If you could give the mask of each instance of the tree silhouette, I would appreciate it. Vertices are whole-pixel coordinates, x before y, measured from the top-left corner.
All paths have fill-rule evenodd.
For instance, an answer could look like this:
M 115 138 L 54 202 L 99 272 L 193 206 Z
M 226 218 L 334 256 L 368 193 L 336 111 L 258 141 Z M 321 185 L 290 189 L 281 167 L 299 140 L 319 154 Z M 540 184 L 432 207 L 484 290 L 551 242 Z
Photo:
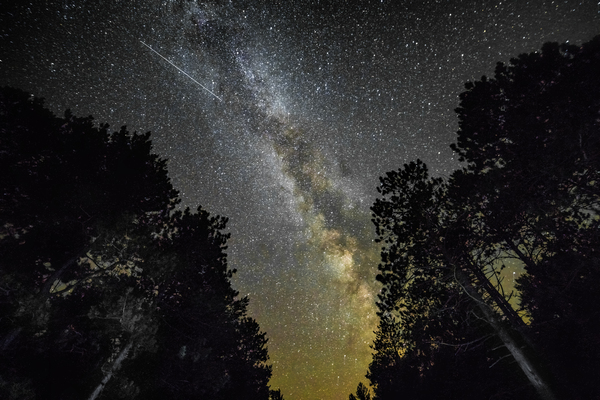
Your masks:
M 524 55 L 512 60 L 510 66 L 498 65 L 494 78 L 471 85 L 461 97 L 461 105 L 458 109 L 460 128 L 455 149 L 468 164 L 466 169 L 455 174 L 456 186 L 455 196 L 474 210 L 483 210 L 472 219 L 481 228 L 481 236 L 501 251 L 504 257 L 512 257 L 523 264 L 527 273 L 520 281 L 521 305 L 532 318 L 528 335 L 552 372 L 560 393 L 565 398 L 594 398 L 600 393 L 592 372 L 600 367 L 596 360 L 600 359 L 595 343 L 599 341 L 597 319 L 598 309 L 592 304 L 598 293 L 591 288 L 598 283 L 597 259 L 599 194 L 597 185 L 600 157 L 600 77 L 597 72 L 600 68 L 600 36 L 580 46 L 545 43 L 541 52 Z M 573 343 L 572 347 L 558 344 L 558 331 L 563 343 Z
M 109 135 L 107 125 L 94 126 L 91 118 L 78 118 L 67 112 L 64 118 L 57 118 L 43 107 L 43 101 L 14 88 L 0 89 L 0 165 L 4 170 L 0 211 L 3 222 L 0 238 L 0 312 L 0 397 L 10 399 L 153 398 L 268 399 L 271 368 L 267 363 L 266 338 L 255 321 L 246 315 L 247 298 L 240 298 L 230 283 L 233 272 L 227 266 L 225 251 L 228 235 L 224 233 L 226 218 L 212 217 L 205 211 L 173 211 L 179 200 L 167 176 L 166 162 L 151 152 L 150 134 L 129 134 L 125 128 Z
M 99 313 L 98 318 L 82 319 L 92 305 L 92 299 L 112 305 L 107 299 L 124 297 L 122 291 L 134 285 L 136 251 L 142 244 L 130 238 L 148 235 L 179 201 L 168 179 L 165 162 L 152 153 L 149 135 L 129 135 L 125 128 L 113 134 L 108 134 L 108 126 L 93 127 L 92 118 L 76 118 L 68 111 L 63 119 L 57 118 L 44 108 L 42 101 L 16 89 L 5 88 L 0 91 L 1 120 L 0 162 L 3 172 L 0 214 L 3 222 L 0 242 L 2 282 L 2 309 L 4 318 L 0 321 L 0 348 L 6 375 L 11 375 L 20 368 L 31 376 L 40 398 L 57 396 L 52 388 L 60 389 L 65 382 L 74 382 L 69 390 L 74 391 L 97 361 L 108 357 L 111 340 L 116 340 L 105 331 L 115 318 Z M 93 333 L 104 330 L 102 336 Z
M 153 277 L 155 283 L 161 282 L 157 300 L 160 318 L 158 329 L 158 337 L 162 345 L 157 352 L 148 352 L 136 362 L 131 362 L 128 368 L 136 374 L 134 381 L 140 381 L 142 398 L 160 398 L 185 399 L 195 396 L 213 399 L 268 399 L 269 393 L 267 384 L 271 374 L 271 367 L 264 364 L 268 359 L 265 334 L 260 332 L 257 323 L 246 315 L 247 298 L 237 299 L 238 292 L 232 289 L 230 279 L 235 271 L 229 270 L 226 263 L 225 244 L 229 236 L 219 232 L 225 228 L 226 218 L 210 217 L 207 212 L 199 208 L 196 214 L 187 210 L 173 214 L 169 235 L 159 239 L 160 246 L 165 248 L 166 261 L 173 269 L 158 269 L 164 275 Z M 154 366 L 148 372 L 146 365 Z
M 454 209 L 447 185 L 439 178 L 429 178 L 427 168 L 421 161 L 405 164 L 403 169 L 388 173 L 381 181 L 379 191 L 383 197 L 377 200 L 372 208 L 379 242 L 384 244 L 378 279 L 384 285 L 378 303 L 380 323 L 374 344 L 375 353 L 368 376 L 376 391 L 377 398 L 391 398 L 395 395 L 412 393 L 423 398 L 436 398 L 436 390 L 443 390 L 446 395 L 454 392 L 459 398 L 478 398 L 497 392 L 499 386 L 506 385 L 511 374 L 503 371 L 504 364 L 498 365 L 491 374 L 495 376 L 484 390 L 470 390 L 457 384 L 465 381 L 457 378 L 448 379 L 461 371 L 466 375 L 472 374 L 479 368 L 488 369 L 506 354 L 496 354 L 491 350 L 502 344 L 517 359 L 521 367 L 539 376 L 532 362 L 497 314 L 510 307 L 487 277 L 485 269 L 491 265 L 474 249 L 476 235 L 461 227 L 464 211 Z M 439 372 L 442 365 L 448 365 L 453 356 L 463 361 L 448 371 L 445 376 Z M 507 394 L 507 398 L 514 398 L 522 391 L 519 377 L 512 385 L 515 391 Z M 474 351 L 485 361 L 479 364 L 472 359 Z M 405 376 L 400 379 L 393 376 L 401 372 Z M 532 395 L 525 390 L 524 398 Z
M 372 208 L 379 242 L 383 243 L 379 279 L 384 285 L 378 304 L 381 321 L 374 346 L 375 352 L 368 376 L 374 386 L 376 398 L 392 398 L 392 392 L 399 396 L 399 374 L 412 377 L 413 398 L 437 398 L 428 390 L 444 364 L 448 373 L 457 371 L 442 353 L 442 342 L 460 350 L 480 341 L 479 350 L 455 356 L 474 360 L 472 373 L 488 364 L 498 370 L 496 381 L 511 379 L 508 365 L 502 366 L 507 356 L 514 359 L 527 379 L 542 398 L 590 398 L 598 396 L 598 387 L 589 371 L 597 371 L 598 307 L 586 300 L 598 297 L 592 288 L 599 283 L 597 261 L 599 193 L 597 188 L 600 136 L 600 36 L 580 47 L 547 43 L 539 53 L 521 55 L 508 66 L 498 64 L 494 78 L 467 84 L 457 111 L 460 122 L 457 143 L 451 146 L 467 165 L 446 181 L 428 176 L 426 166 L 418 160 L 381 178 L 380 197 Z M 507 260 L 518 260 L 528 273 L 519 280 L 523 310 L 530 318 L 529 324 L 509 305 L 501 283 L 500 272 Z M 529 397 L 528 388 L 505 396 Z M 499 344 L 507 354 L 489 352 Z M 498 396 L 502 395 L 492 384 L 487 388 Z M 565 341 L 579 344 L 572 347 L 564 346 Z
M 280 389 L 276 389 L 278 390 L 271 390 L 269 400 L 284 400 L 284 398 L 282 394 Z
M 370 392 L 366 386 L 362 384 L 362 381 L 357 387 L 356 393 L 356 397 L 353 393 L 349 395 L 349 400 L 371 400 L 371 397 Z

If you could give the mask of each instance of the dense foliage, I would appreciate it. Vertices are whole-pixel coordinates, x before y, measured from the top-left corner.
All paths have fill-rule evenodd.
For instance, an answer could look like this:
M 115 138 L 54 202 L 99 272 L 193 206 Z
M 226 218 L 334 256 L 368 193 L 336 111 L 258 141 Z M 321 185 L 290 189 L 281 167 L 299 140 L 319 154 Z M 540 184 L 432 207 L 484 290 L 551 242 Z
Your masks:
M 248 298 L 240 298 L 229 282 L 234 272 L 227 267 L 225 218 L 211 216 L 205 211 L 174 211 L 179 199 L 167 176 L 166 161 L 151 153 L 149 134 L 129 134 L 125 128 L 109 135 L 107 125 L 94 126 L 91 118 L 76 118 L 69 112 L 59 119 L 43 107 L 43 101 L 14 88 L 0 89 L 0 167 L 2 171 L 0 209 L 0 398 L 11 399 L 153 398 L 160 399 L 268 399 L 271 368 L 267 363 L 266 338 L 255 321 L 246 315 Z
M 499 62 L 493 78 L 467 84 L 458 109 L 459 127 L 457 142 L 451 146 L 466 165 L 446 180 L 429 177 L 426 165 L 417 160 L 381 178 L 380 197 L 372 208 L 379 243 L 383 244 L 378 279 L 384 284 L 378 303 L 380 320 L 368 375 L 376 399 L 430 399 L 535 398 L 587 399 L 600 397 L 600 387 L 595 375 L 600 368 L 599 247 L 600 99 L 600 36 L 581 46 L 546 43 L 540 52 L 520 55 L 507 66 Z M 526 273 L 518 280 L 521 310 L 514 311 L 502 284 L 502 270 L 508 262 L 520 264 Z

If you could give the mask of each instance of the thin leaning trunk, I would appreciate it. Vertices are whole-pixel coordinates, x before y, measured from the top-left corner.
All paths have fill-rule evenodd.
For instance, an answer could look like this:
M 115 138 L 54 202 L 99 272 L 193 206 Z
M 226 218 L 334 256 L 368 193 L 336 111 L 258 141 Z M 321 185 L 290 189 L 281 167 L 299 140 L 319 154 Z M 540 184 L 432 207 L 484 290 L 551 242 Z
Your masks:
M 8 349 L 11 344 L 18 336 L 22 330 L 22 326 L 17 328 L 13 328 L 3 339 L 0 343 L 0 352 L 5 350 Z
M 536 347 L 531 339 L 527 331 L 527 327 L 521 318 L 502 294 L 491 283 L 485 276 L 481 270 L 475 266 L 471 264 L 469 270 L 475 277 L 477 281 L 495 304 L 501 310 L 503 315 L 507 318 L 512 327 L 519 333 L 521 337 L 534 351 Z
M 557 400 L 550 387 L 529 358 L 510 334 L 505 326 L 499 320 L 495 312 L 483 299 L 481 295 L 472 285 L 468 277 L 461 270 L 456 270 L 455 275 L 458 281 L 470 297 L 476 302 L 478 307 L 483 313 L 485 318 L 492 327 L 497 335 L 509 351 L 529 381 L 534 387 L 541 399 L 546 400 Z
M 96 388 L 91 395 L 88 400 L 95 400 L 100 394 L 106 385 L 110 380 L 113 376 L 115 372 L 119 369 L 122 363 L 127 357 L 128 353 L 134 343 L 131 340 L 121 351 L 111 366 L 110 369 L 106 372 L 104 377 L 101 382 Z

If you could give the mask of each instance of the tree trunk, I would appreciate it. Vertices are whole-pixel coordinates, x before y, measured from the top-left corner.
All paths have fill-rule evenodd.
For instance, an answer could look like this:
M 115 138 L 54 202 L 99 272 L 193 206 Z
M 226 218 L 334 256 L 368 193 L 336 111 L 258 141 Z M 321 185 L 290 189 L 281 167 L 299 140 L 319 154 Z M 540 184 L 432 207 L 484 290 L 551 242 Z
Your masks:
M 120 367 L 122 362 L 126 359 L 127 355 L 133 344 L 133 341 L 129 341 L 129 342 L 121 351 L 113 363 L 110 368 L 106 373 L 100 384 L 99 384 L 91 395 L 88 400 L 94 400 L 98 397 L 105 386 L 110 380 L 114 374 Z
M 541 399 L 546 400 L 557 400 L 551 389 L 529 358 L 510 334 L 505 325 L 499 320 L 495 311 L 486 303 L 481 295 L 472 285 L 470 280 L 465 273 L 457 268 L 455 274 L 457 280 L 470 297 L 474 300 L 488 322 L 502 341 L 537 392 Z
M 507 318 L 511 325 L 520 335 L 525 342 L 534 350 L 536 347 L 527 331 L 527 326 L 522 319 L 505 298 L 478 267 L 469 263 L 470 268 L 469 269 L 475 276 L 475 278 L 480 285 L 502 312 L 503 315 Z
M 481 285 L 485 291 L 496 304 L 511 323 L 523 336 L 527 336 L 524 330 L 526 326 L 522 319 L 506 299 L 490 281 L 485 275 L 482 270 L 469 262 L 469 270 L 474 274 L 476 279 Z M 527 337 L 523 338 L 529 341 Z
M 0 352 L 6 350 L 14 340 L 19 335 L 22 330 L 22 327 L 14 328 L 9 331 L 9 332 L 3 339 L 0 343 Z

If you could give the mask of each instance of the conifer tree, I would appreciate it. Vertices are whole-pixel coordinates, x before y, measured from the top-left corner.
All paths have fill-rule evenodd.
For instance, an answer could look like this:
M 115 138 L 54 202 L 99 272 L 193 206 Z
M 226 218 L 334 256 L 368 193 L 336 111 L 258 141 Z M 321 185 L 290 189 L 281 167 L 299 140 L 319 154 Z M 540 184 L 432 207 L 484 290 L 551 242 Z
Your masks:
M 404 377 L 412 376 L 414 398 L 427 398 L 427 388 L 417 382 L 435 382 L 445 361 L 441 349 L 446 344 L 462 350 L 477 342 L 480 355 L 473 358 L 477 350 L 459 356 L 481 366 L 487 362 L 498 370 L 495 380 L 512 379 L 509 365 L 499 368 L 507 357 L 514 359 L 522 372 L 517 381 L 527 378 L 531 387 L 505 396 L 528 398 L 533 387 L 541 398 L 567 398 L 580 399 L 597 397 L 600 390 L 590 371 L 597 370 L 598 314 L 596 298 L 600 275 L 597 269 L 600 151 L 600 36 L 581 46 L 545 44 L 540 52 L 520 55 L 507 66 L 499 62 L 494 77 L 467 84 L 457 111 L 460 123 L 457 142 L 452 147 L 466 165 L 447 180 L 428 177 L 426 166 L 422 162 L 410 163 L 381 179 L 380 197 L 372 208 L 379 241 L 383 244 L 379 279 L 384 285 L 378 304 L 381 320 L 368 377 L 375 388 L 375 398 L 393 398 L 387 387 L 397 391 Z M 501 284 L 500 272 L 507 260 L 520 262 L 527 273 L 519 280 L 522 313 L 511 308 Z M 400 350 L 390 353 L 389 340 L 400 340 Z M 500 344 L 505 354 L 491 351 Z M 488 386 L 498 397 L 503 392 Z M 459 371 L 447 365 L 446 373 Z
M 228 269 L 226 257 L 226 219 L 212 216 L 201 208 L 194 212 L 173 210 L 180 201 L 167 176 L 166 161 L 151 152 L 150 134 L 131 134 L 124 128 L 109 135 L 107 125 L 94 126 L 92 118 L 77 118 L 69 112 L 59 119 L 43 107 L 43 101 L 16 89 L 0 89 L 0 166 L 4 172 L 1 184 L 0 290 L 0 397 L 8 399 L 136 399 L 145 398 L 268 399 L 270 374 L 265 334 L 247 313 L 248 298 L 240 298 L 229 281 L 235 271 Z

